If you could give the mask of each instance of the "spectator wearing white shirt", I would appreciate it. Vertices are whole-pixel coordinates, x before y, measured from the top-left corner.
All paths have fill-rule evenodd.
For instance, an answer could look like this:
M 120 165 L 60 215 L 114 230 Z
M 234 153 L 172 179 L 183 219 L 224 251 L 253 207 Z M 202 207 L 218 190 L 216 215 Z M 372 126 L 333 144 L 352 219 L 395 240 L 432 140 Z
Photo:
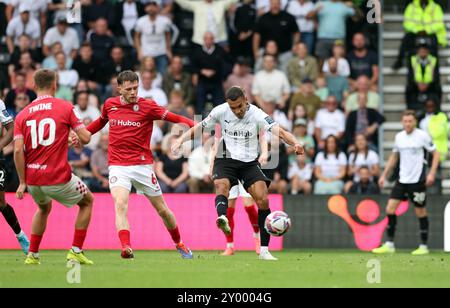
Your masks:
M 356 136 L 355 146 L 356 150 L 350 154 L 348 162 L 348 176 L 352 179 L 346 183 L 345 188 L 345 192 L 348 193 L 353 185 L 360 182 L 361 177 L 359 172 L 362 167 L 367 167 L 369 171 L 371 181 L 375 181 L 380 175 L 379 155 L 374 151 L 369 149 L 367 138 L 361 134 Z
M 342 193 L 344 186 L 344 179 L 346 175 L 347 163 L 347 159 L 345 154 L 339 150 L 338 140 L 335 136 L 331 135 L 326 140 L 324 151 L 318 154 L 315 161 L 315 176 L 317 180 L 314 189 L 314 194 L 321 195 L 333 195 Z
M 20 14 L 12 19 L 8 24 L 6 31 L 7 37 L 7 44 L 9 53 L 12 54 L 14 51 L 14 46 L 19 46 L 19 38 L 22 34 L 26 34 L 32 39 L 31 45 L 32 49 L 36 49 L 39 45 L 41 36 L 41 29 L 38 20 L 31 16 L 29 7 L 25 5 L 21 5 L 19 9 Z
M 212 193 L 214 189 L 214 184 L 211 178 L 210 172 L 211 160 L 211 149 L 214 141 L 214 137 L 207 133 L 204 133 L 202 137 L 202 144 L 193 150 L 188 160 L 189 170 L 189 175 L 190 177 L 188 181 L 189 191 L 191 193 Z
M 138 93 L 139 96 L 147 99 L 151 99 L 155 101 L 158 105 L 163 106 L 163 107 L 168 105 L 168 99 L 165 93 L 160 88 L 156 88 L 152 86 L 153 79 L 152 78 L 152 73 L 147 71 L 145 71 L 144 73 L 143 71 L 141 78 L 142 84 L 139 86 Z
M 121 38 L 121 37 L 126 39 L 126 44 L 130 46 L 134 46 L 134 41 L 133 34 L 135 27 L 139 18 L 145 15 L 145 8 L 142 1 L 134 0 L 124 0 L 116 3 L 114 8 L 116 21 L 115 27 L 113 27 L 115 36 Z
M 312 190 L 312 186 L 311 182 L 313 173 L 313 168 L 312 164 L 306 162 L 306 155 L 299 155 L 301 156 L 296 156 L 296 160 L 290 164 L 288 175 L 288 177 L 291 182 L 291 194 L 296 196 L 299 192 L 303 192 L 306 196 L 307 195 L 311 194 Z
M 269 104 L 276 103 L 280 109 L 285 108 L 287 100 L 289 99 L 290 91 L 290 85 L 287 76 L 281 71 L 276 68 L 276 61 L 274 56 L 270 55 L 265 55 L 263 65 L 264 69 L 258 72 L 255 77 L 252 87 L 252 93 L 259 106 L 264 109 L 265 104 Z
M 67 57 L 74 59 L 77 55 L 77 51 L 80 46 L 77 33 L 74 29 L 68 27 L 67 19 L 63 15 L 56 20 L 56 26 L 49 29 L 46 33 L 44 37 L 43 44 L 43 52 L 45 56 L 50 56 L 50 49 L 52 45 L 58 42 L 62 44 L 63 50 Z
M 299 28 L 301 32 L 301 41 L 307 45 L 309 54 L 314 54 L 315 32 L 315 27 L 313 18 L 307 16 L 315 9 L 314 4 L 309 0 L 293 0 L 288 3 L 286 11 L 290 14 L 294 16 L 297 22 Z
M 345 46 L 343 41 L 337 40 L 334 45 L 332 52 L 333 56 L 337 61 L 337 74 L 340 76 L 345 77 L 349 77 L 351 72 L 350 69 L 350 65 L 347 59 L 345 58 L 346 54 Z M 327 59 L 324 64 L 323 69 L 322 68 L 323 73 L 328 74 L 330 73 L 329 59 Z
M 345 115 L 342 111 L 338 109 L 338 102 L 335 96 L 329 96 L 326 102 L 326 107 L 318 111 L 315 121 L 315 136 L 319 143 L 319 149 L 324 149 L 325 145 L 325 141 L 329 136 L 334 135 L 339 141 L 343 138 L 345 130 Z
M 57 97 L 60 98 L 65 99 L 72 102 L 73 96 L 73 91 L 77 85 L 79 80 L 79 76 L 76 70 L 72 69 L 67 69 L 66 62 L 66 56 L 63 51 L 55 55 L 57 65 L 58 83 L 59 90 L 58 88 Z
M 50 50 L 50 54 L 43 60 L 42 64 L 42 68 L 46 69 L 55 70 L 56 70 L 58 66 L 57 65 L 55 55 L 58 53 L 63 52 L 63 48 L 61 43 L 57 42 L 51 46 Z M 68 69 L 72 67 L 73 61 L 71 58 L 68 58 L 66 62 L 66 68 Z
M 77 111 L 80 118 L 84 123 L 88 123 L 92 122 L 97 119 L 101 116 L 99 109 L 89 104 L 89 92 L 87 91 L 76 92 L 75 99 L 75 110 Z M 92 136 L 90 143 L 85 145 L 93 151 L 97 149 L 98 143 L 99 145 L 101 134 L 96 134 Z M 103 132 L 107 132 L 107 130 L 103 130 Z
M 270 0 L 256 0 L 256 7 L 258 15 L 259 16 L 261 16 L 266 13 L 270 11 Z M 289 1 L 290 0 L 281 0 L 281 7 L 283 11 L 287 6 Z
M 32 18 L 36 19 L 39 22 L 41 31 L 44 31 L 47 22 L 47 18 L 48 0 L 9 0 L 8 3 L 10 12 L 12 12 L 12 16 L 15 17 L 19 16 L 21 8 L 24 6 L 28 8 L 30 12 Z
M 135 29 L 135 47 L 137 51 L 139 60 L 141 60 L 146 57 L 153 57 L 155 61 L 158 72 L 163 75 L 166 72 L 169 61 L 172 57 L 171 38 L 171 33 L 170 31 L 173 25 L 170 19 L 159 14 L 160 8 L 157 1 L 152 1 L 147 4 L 145 8 L 148 15 L 138 19 Z

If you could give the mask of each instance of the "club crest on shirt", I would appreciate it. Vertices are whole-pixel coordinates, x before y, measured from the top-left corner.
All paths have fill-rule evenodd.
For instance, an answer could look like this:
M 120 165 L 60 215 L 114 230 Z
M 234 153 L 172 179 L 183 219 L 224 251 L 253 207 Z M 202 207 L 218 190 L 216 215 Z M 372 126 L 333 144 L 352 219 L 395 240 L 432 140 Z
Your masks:
M 133 107 L 133 110 L 136 112 L 140 111 L 139 110 L 139 105 L 135 104 Z

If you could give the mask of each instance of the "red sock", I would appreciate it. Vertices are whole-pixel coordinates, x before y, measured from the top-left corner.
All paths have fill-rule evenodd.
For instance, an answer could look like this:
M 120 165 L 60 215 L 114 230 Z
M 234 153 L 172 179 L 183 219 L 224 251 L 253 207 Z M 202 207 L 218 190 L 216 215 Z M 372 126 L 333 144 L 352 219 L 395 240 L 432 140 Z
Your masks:
M 229 207 L 228 206 L 227 213 L 227 217 L 229 221 L 229 225 L 231 230 L 231 234 L 226 236 L 227 240 L 227 243 L 233 243 L 234 241 L 234 220 L 235 208 Z
M 258 213 L 256 209 L 256 206 L 251 206 L 249 207 L 245 207 L 246 213 L 247 211 L 248 216 L 253 228 L 255 234 L 260 232 L 260 230 L 258 222 Z
M 30 243 L 30 247 L 29 252 L 36 253 L 40 252 L 39 251 L 39 247 L 42 240 L 43 235 L 39 235 L 31 234 Z
M 175 244 L 179 244 L 181 242 L 181 238 L 180 233 L 178 227 L 177 225 L 173 230 L 167 229 L 171 236 L 173 241 Z
M 118 233 L 121 244 L 123 249 L 124 249 L 131 246 L 130 239 L 130 231 L 128 230 L 120 230 Z
M 75 231 L 74 238 L 72 246 L 75 247 L 79 248 L 81 251 L 86 237 L 87 231 L 87 230 L 76 229 Z

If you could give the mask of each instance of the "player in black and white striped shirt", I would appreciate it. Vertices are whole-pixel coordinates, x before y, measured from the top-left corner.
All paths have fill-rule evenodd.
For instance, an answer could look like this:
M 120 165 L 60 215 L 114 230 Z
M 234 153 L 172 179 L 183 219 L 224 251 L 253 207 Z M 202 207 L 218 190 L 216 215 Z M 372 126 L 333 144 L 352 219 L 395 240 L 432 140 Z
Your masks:
M 0 211 L 11 228 L 14 232 L 22 249 L 25 255 L 28 254 L 30 243 L 26 235 L 22 230 L 17 217 L 13 208 L 6 202 L 5 197 L 5 188 L 8 174 L 5 167 L 5 163 L 4 159 L 0 156 Z M 6 109 L 4 102 L 0 99 L 0 122 L 3 128 L 6 129 L 6 133 L 0 140 L 0 151 L 10 143 L 13 139 L 14 121 Z
M 397 221 L 396 211 L 402 201 L 409 200 L 415 207 L 415 211 L 420 223 L 421 246 L 411 254 L 416 255 L 423 255 L 430 254 L 427 245 L 428 240 L 429 224 L 428 216 L 426 208 L 426 188 L 434 184 L 439 161 L 439 154 L 429 135 L 420 129 L 416 128 L 417 122 L 414 111 L 405 111 L 402 118 L 402 122 L 404 130 L 396 135 L 393 152 L 379 181 L 380 186 L 383 187 L 387 176 L 391 170 L 395 167 L 398 161 L 400 162 L 400 170 L 399 179 L 394 187 L 387 207 L 388 223 L 387 235 L 389 240 L 381 247 L 372 251 L 377 254 L 394 253 L 395 249 L 394 240 Z M 427 176 L 427 163 L 426 156 L 427 152 L 433 155 L 432 165 Z

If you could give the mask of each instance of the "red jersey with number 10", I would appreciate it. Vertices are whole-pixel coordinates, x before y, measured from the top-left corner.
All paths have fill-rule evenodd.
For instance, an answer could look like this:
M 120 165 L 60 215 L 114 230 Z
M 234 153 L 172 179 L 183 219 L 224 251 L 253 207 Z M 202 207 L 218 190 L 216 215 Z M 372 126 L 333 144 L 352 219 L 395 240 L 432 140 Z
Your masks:
M 71 129 L 76 130 L 84 128 L 84 126 L 71 103 L 49 96 L 41 96 L 34 101 L 20 112 L 15 119 L 14 132 L 14 140 L 20 139 L 24 139 L 26 184 L 36 186 L 46 186 L 64 184 L 70 181 L 71 177 L 71 168 L 68 162 L 68 138 Z

